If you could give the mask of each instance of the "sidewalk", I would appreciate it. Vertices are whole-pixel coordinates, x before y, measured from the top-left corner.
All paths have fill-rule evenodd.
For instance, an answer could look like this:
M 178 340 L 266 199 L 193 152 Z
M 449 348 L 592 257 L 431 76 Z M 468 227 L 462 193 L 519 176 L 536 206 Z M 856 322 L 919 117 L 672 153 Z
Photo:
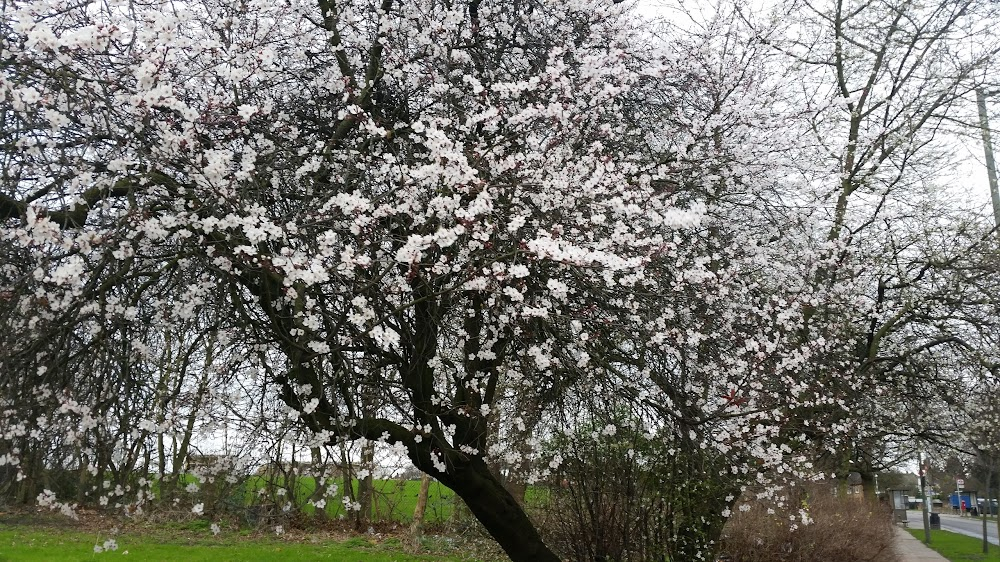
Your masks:
M 896 526 L 896 540 L 895 549 L 900 558 L 900 562 L 948 562 L 948 560 L 928 547 L 901 527 Z

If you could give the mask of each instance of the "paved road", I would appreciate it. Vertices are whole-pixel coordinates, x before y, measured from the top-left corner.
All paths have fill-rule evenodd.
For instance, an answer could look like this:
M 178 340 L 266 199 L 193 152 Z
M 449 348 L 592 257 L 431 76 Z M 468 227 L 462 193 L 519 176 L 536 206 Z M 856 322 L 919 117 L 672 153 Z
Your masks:
M 949 514 L 941 514 L 941 529 L 981 539 L 982 535 L 982 518 L 962 517 Z M 992 520 L 987 520 L 987 532 L 989 542 L 995 545 L 1000 545 L 1000 538 L 998 538 L 996 521 Z M 922 515 L 920 511 L 908 511 L 908 526 L 911 528 L 922 528 Z

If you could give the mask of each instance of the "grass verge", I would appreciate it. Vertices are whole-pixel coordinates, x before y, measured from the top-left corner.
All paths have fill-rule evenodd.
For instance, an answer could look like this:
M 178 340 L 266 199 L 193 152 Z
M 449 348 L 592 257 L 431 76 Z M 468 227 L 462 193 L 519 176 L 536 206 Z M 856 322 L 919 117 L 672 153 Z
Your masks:
M 930 547 L 952 562 L 1000 562 L 1000 547 L 991 544 L 989 548 L 989 555 L 982 553 L 982 540 L 942 530 L 932 530 Z M 924 532 L 923 528 L 911 528 L 906 530 L 923 542 Z

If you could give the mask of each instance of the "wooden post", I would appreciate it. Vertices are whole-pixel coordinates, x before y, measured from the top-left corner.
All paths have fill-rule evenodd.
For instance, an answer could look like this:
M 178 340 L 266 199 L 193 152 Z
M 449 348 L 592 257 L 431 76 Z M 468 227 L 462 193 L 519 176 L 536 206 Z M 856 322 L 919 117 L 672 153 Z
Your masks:
M 428 474 L 424 473 L 422 477 L 413 516 L 413 520 L 410 530 L 411 549 L 415 552 L 420 550 L 420 540 L 422 536 L 423 528 L 430 483 L 431 478 Z

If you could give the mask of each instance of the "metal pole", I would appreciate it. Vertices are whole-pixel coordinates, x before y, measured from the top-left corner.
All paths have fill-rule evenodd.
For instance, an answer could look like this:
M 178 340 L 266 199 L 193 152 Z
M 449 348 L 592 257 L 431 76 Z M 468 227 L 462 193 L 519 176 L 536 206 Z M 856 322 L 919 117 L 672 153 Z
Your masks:
M 925 469 L 922 457 L 922 452 L 918 451 L 918 464 L 920 479 L 920 484 L 923 503 L 922 515 L 924 531 L 924 540 L 925 544 L 930 544 L 931 540 L 928 506 L 929 500 L 927 491 Z
M 998 183 L 996 165 L 992 145 L 986 103 L 986 92 L 981 88 L 977 88 L 976 91 L 980 125 L 984 148 L 987 171 L 996 226 L 1000 227 L 1000 188 L 998 188 Z
M 983 554 L 989 554 L 989 547 L 987 527 L 987 516 L 985 512 L 989 505 L 989 492 L 991 485 L 990 479 L 992 471 L 988 470 L 986 477 L 986 500 L 984 503 L 984 509 L 980 513 L 982 520 Z

